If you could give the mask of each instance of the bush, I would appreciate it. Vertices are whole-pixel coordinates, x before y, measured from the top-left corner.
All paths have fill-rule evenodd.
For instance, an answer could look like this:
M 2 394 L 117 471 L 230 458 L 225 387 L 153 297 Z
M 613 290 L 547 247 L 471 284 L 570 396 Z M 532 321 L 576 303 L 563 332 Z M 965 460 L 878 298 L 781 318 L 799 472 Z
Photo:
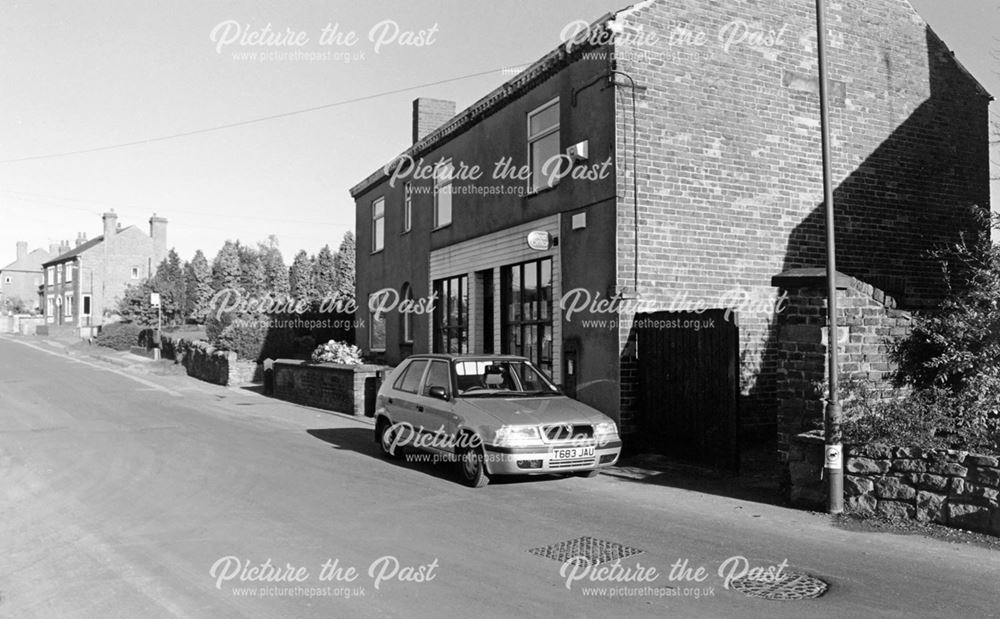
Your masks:
M 115 350 L 122 351 L 128 350 L 133 346 L 138 346 L 140 334 L 143 328 L 135 323 L 119 322 L 105 325 L 102 327 L 95 341 L 99 345 L 111 348 Z
M 263 358 L 264 349 L 269 330 L 269 322 L 264 316 L 258 316 L 242 320 L 234 321 L 224 328 L 212 344 L 222 350 L 235 351 L 240 358 L 258 362 Z
M 315 362 L 321 362 L 354 365 L 362 364 L 361 351 L 356 346 L 333 340 L 330 341 L 317 347 L 313 352 L 311 359 Z
M 934 449 L 956 449 L 986 453 L 1000 453 L 1000 386 L 990 379 L 976 378 L 969 381 L 964 389 L 957 392 L 941 387 L 932 387 L 913 391 L 899 398 L 888 400 L 872 400 L 865 389 L 855 390 L 844 402 L 843 440 L 847 443 L 878 443 Z

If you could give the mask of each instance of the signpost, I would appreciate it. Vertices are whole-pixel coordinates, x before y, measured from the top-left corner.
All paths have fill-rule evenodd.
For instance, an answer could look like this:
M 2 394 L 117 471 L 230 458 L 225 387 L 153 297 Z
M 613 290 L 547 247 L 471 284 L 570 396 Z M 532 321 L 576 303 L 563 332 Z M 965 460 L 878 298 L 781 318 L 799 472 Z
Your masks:
M 157 325 L 155 343 L 153 350 L 154 360 L 160 360 L 161 326 L 161 298 L 159 293 L 153 292 L 150 295 L 150 305 L 157 308 Z

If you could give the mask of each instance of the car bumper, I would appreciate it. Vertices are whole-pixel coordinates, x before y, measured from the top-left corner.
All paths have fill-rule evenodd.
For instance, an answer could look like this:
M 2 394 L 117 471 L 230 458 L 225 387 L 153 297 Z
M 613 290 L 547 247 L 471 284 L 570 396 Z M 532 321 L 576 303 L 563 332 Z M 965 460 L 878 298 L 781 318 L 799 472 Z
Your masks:
M 508 447 L 484 445 L 487 468 L 490 474 L 549 474 L 586 471 L 613 465 L 618 459 L 621 449 L 621 440 L 603 444 L 551 445 L 540 447 Z M 568 454 L 566 450 L 574 448 L 580 449 L 593 448 L 593 454 Z

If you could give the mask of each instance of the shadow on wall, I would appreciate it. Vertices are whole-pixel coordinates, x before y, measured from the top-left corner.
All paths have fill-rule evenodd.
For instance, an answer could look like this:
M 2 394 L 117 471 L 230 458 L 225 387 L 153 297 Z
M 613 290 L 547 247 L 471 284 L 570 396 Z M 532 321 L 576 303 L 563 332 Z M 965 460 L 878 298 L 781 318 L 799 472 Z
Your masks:
M 939 263 L 928 256 L 928 250 L 956 243 L 963 232 L 972 240 L 984 232 L 970 214 L 969 206 L 989 205 L 988 102 L 956 65 L 946 47 L 928 27 L 926 33 L 930 94 L 834 191 L 837 270 L 878 287 L 894 297 L 904 310 L 935 306 L 942 300 L 945 290 Z M 825 221 L 824 205 L 820 203 L 793 231 L 788 241 L 784 269 L 826 266 Z M 882 60 L 882 71 L 886 76 L 887 122 L 896 124 L 896 108 L 891 99 L 894 90 L 892 61 L 887 50 Z M 835 148 L 833 154 L 835 169 L 844 167 Z
M 946 290 L 939 263 L 928 255 L 928 250 L 956 243 L 963 234 L 970 241 L 985 233 L 971 213 L 970 207 L 989 204 L 988 100 L 957 65 L 944 45 L 928 27 L 925 33 L 928 57 L 929 96 L 905 119 L 897 118 L 901 105 L 891 99 L 901 86 L 893 83 L 892 59 L 887 49 L 882 59 L 886 83 L 883 94 L 890 99 L 883 109 L 888 126 L 895 126 L 891 134 L 834 189 L 837 270 L 883 289 L 896 298 L 901 308 L 933 307 L 943 299 Z M 768 419 L 757 428 L 776 428 L 777 397 L 775 384 L 779 339 L 777 315 L 771 316 L 762 347 L 760 371 L 741 377 L 750 390 L 739 399 L 742 420 Z M 792 230 L 787 242 L 782 270 L 826 266 L 825 213 L 821 202 Z M 634 328 L 620 354 L 622 373 L 635 372 L 634 345 L 637 335 Z M 800 105 L 816 110 L 815 93 L 788 91 Z M 643 419 L 656 411 L 636 410 L 637 431 L 643 433 Z M 834 150 L 834 169 L 843 169 L 845 153 Z M 744 423 L 741 431 L 747 435 L 760 434 Z M 820 142 L 816 136 L 817 174 Z M 845 110 L 833 108 L 834 119 Z M 741 367 L 745 358 L 745 351 L 741 351 Z M 847 85 L 847 98 L 853 96 Z

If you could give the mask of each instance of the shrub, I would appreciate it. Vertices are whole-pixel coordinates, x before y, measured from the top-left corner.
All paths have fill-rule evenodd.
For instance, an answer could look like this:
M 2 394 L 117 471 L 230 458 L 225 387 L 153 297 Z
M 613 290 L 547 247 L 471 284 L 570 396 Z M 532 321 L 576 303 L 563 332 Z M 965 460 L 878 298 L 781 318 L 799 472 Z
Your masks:
M 238 357 L 256 362 L 261 360 L 269 329 L 269 321 L 263 316 L 256 317 L 233 321 L 221 331 L 213 345 L 222 350 L 235 351 Z
M 99 345 L 111 348 L 120 351 L 128 350 L 133 346 L 137 346 L 139 342 L 139 337 L 142 330 L 141 326 L 134 323 L 120 322 L 103 325 L 95 341 Z
M 361 351 L 356 346 L 333 340 L 330 341 L 317 347 L 313 352 L 311 359 L 315 362 L 321 362 L 354 365 L 362 364 Z
M 1000 390 L 993 379 L 981 377 L 970 380 L 964 389 L 956 392 L 946 388 L 936 387 L 915 390 L 899 398 L 886 400 L 873 400 L 865 389 L 855 390 L 844 401 L 843 439 L 849 443 L 879 443 L 913 447 L 958 449 L 983 453 L 1000 453 Z
M 205 334 L 208 341 L 215 344 L 227 326 L 233 323 L 235 317 L 233 313 L 229 312 L 213 313 L 209 315 L 205 322 Z

